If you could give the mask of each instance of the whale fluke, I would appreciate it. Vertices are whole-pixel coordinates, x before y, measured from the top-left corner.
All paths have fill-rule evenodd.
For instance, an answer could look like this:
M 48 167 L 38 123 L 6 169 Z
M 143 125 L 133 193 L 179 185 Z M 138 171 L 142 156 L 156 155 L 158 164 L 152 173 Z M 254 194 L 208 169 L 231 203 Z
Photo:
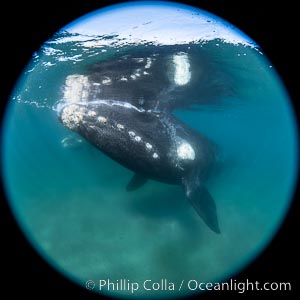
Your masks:
M 213 231 L 218 234 L 221 233 L 218 220 L 217 214 L 217 210 L 216 205 L 214 200 L 209 192 L 206 187 L 200 184 L 191 185 L 189 181 L 184 181 L 183 183 L 185 190 L 187 198 L 197 213 L 202 219 L 207 226 Z

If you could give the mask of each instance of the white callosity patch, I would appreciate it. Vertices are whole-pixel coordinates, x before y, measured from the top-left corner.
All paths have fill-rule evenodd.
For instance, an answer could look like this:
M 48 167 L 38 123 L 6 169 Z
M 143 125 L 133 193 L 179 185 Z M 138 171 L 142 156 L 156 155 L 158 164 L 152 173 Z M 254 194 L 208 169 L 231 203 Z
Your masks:
M 87 113 L 88 116 L 91 117 L 96 116 L 96 112 L 95 111 L 89 110 Z
M 149 69 L 152 65 L 154 59 L 155 61 L 155 58 L 151 58 L 149 57 L 147 58 L 146 59 L 146 63 L 143 68 L 139 68 L 134 71 L 130 76 L 130 79 L 135 80 L 136 80 L 143 77 L 143 75 L 147 75 L 151 74 L 144 69 Z M 144 60 L 142 57 L 141 60 L 138 62 L 144 62 Z M 136 58 L 133 59 L 136 60 Z M 123 78 L 119 79 L 122 80 L 122 79 Z
M 140 142 L 141 141 L 141 137 L 139 136 L 135 136 L 135 141 Z
M 98 123 L 102 124 L 100 125 L 105 125 L 107 121 L 107 118 L 103 117 L 104 116 L 99 116 L 97 119 Z
M 134 137 L 135 136 L 135 132 L 131 131 L 128 132 L 131 137 Z
M 128 81 L 128 79 L 124 76 L 122 76 L 120 80 L 121 81 Z
M 148 57 L 146 60 L 146 62 L 145 69 L 149 69 L 151 67 L 152 63 L 152 59 Z
M 157 159 L 159 157 L 157 153 L 155 153 L 157 152 L 153 153 L 152 157 L 155 159 Z
M 133 60 L 139 63 L 143 62 L 144 60 L 144 58 L 133 58 Z
M 174 81 L 176 85 L 185 85 L 189 82 L 191 78 L 190 65 L 187 53 L 181 52 L 174 55 L 173 56 L 173 61 L 175 70 L 174 71 Z
M 179 159 L 188 160 L 194 160 L 195 158 L 195 152 L 191 145 L 189 143 L 185 142 L 182 142 L 177 148 L 177 154 Z
M 84 102 L 88 101 L 90 85 L 89 81 L 87 76 L 84 75 L 75 74 L 67 76 L 65 83 L 64 92 L 64 96 L 63 94 L 64 101 L 73 103 Z
M 78 105 L 74 104 L 70 105 L 69 105 L 63 108 L 61 114 L 61 119 L 63 124 L 70 129 L 76 129 L 80 124 L 83 119 L 85 113 L 85 109 L 82 107 Z
M 140 69 L 136 69 L 134 73 L 130 75 L 130 78 L 133 80 L 135 80 L 139 77 L 141 77 L 141 70 Z
M 120 124 L 117 124 L 117 128 L 121 130 L 124 129 L 124 125 Z
M 152 145 L 151 144 L 147 142 L 146 144 L 146 148 L 147 150 L 151 150 L 152 149 Z
M 106 77 L 102 80 L 102 84 L 105 85 L 111 85 L 112 83 L 112 82 L 111 78 L 107 77 Z

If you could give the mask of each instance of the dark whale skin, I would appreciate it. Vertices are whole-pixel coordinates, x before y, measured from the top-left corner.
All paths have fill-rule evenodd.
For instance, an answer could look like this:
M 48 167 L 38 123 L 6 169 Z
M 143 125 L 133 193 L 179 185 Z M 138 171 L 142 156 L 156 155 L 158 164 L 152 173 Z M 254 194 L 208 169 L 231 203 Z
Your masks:
M 177 47 L 150 47 L 146 52 L 133 51 L 121 54 L 88 66 L 84 74 L 70 74 L 66 79 L 63 98 L 57 110 L 59 118 L 63 125 L 77 133 L 115 161 L 136 173 L 127 186 L 127 191 L 133 191 L 144 185 L 148 179 L 156 180 L 168 184 L 182 185 L 187 198 L 208 227 L 216 233 L 220 232 L 215 201 L 206 188 L 205 184 L 216 161 L 217 153 L 215 144 L 203 135 L 175 117 L 172 112 L 177 109 L 194 109 L 195 105 L 202 107 L 206 105 L 217 107 L 219 102 L 231 94 L 230 78 L 222 73 L 206 53 L 199 52 L 197 45 Z
M 137 173 L 145 176 L 151 179 L 171 184 L 181 184 L 184 177 L 191 172 L 196 173 L 200 180 L 206 180 L 208 173 L 215 161 L 215 147 L 208 139 L 182 122 L 172 115 L 164 112 L 140 111 L 134 108 L 124 106 L 90 103 L 81 105 L 88 111 L 96 111 L 96 116 L 89 116 L 85 113 L 83 120 L 75 131 L 111 158 L 127 168 Z M 177 149 L 178 140 L 187 142 L 194 149 L 195 157 L 193 160 L 178 160 Z M 106 118 L 105 125 L 96 121 L 99 116 Z M 146 142 L 152 146 L 151 150 L 147 149 Z M 156 158 L 152 157 L 155 152 L 159 156 Z M 118 124 L 124 126 L 124 128 L 118 128 Z M 130 132 L 135 132 L 134 136 L 129 135 Z M 140 141 L 135 140 L 136 137 L 141 137 Z
M 82 103 L 76 103 L 65 105 L 60 109 L 59 118 L 62 123 L 83 137 L 111 158 L 136 173 L 127 186 L 128 191 L 135 190 L 143 185 L 148 178 L 170 184 L 179 184 L 183 186 L 189 201 L 207 225 L 216 233 L 220 233 L 215 203 L 212 197 L 204 185 L 206 179 L 215 161 L 215 150 L 213 145 L 209 140 L 169 113 L 140 109 L 128 103 L 111 100 L 101 100 Z

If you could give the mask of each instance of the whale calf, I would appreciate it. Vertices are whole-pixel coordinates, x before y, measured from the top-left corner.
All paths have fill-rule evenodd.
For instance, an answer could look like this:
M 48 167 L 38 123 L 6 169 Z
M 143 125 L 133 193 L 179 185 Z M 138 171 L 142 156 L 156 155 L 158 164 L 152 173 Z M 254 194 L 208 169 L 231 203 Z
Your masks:
M 181 185 L 184 189 L 186 197 L 207 226 L 216 233 L 220 233 L 216 204 L 205 183 L 216 161 L 216 147 L 212 141 L 177 118 L 171 113 L 176 109 L 186 107 L 193 103 L 204 104 L 208 101 L 213 102 L 216 97 L 223 87 L 214 81 L 214 89 L 208 84 L 209 78 L 216 75 L 209 66 L 197 63 L 199 59 L 186 51 L 176 49 L 172 51 L 154 51 L 145 54 L 135 53 L 112 58 L 89 66 L 87 74 L 72 74 L 67 77 L 65 82 L 63 99 L 58 106 L 58 118 L 63 125 L 81 136 L 111 158 L 135 173 L 127 185 L 127 191 L 133 191 L 141 187 L 150 179 L 169 184 Z M 192 94 L 196 89 L 196 96 Z

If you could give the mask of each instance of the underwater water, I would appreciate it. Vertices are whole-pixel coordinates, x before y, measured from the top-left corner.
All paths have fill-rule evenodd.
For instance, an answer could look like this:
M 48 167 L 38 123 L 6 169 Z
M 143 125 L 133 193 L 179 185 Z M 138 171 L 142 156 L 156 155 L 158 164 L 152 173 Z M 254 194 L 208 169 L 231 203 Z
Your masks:
M 197 41 L 156 44 L 143 36 L 143 42 L 132 41 L 116 34 L 88 36 L 80 32 L 75 33 L 66 29 L 58 33 L 41 47 L 22 74 L 9 101 L 3 125 L 3 175 L 5 188 L 9 202 L 17 220 L 27 237 L 43 257 L 60 271 L 84 287 L 87 280 L 111 279 L 112 283 L 122 279 L 142 285 L 145 280 L 160 282 L 164 278 L 178 287 L 182 281 L 195 280 L 205 282 L 227 280 L 252 261 L 264 248 L 276 233 L 288 209 L 296 181 L 298 159 L 297 155 L 296 122 L 289 98 L 278 76 L 265 56 L 256 44 L 222 38 L 222 30 L 211 36 L 202 36 L 200 29 Z M 178 118 L 206 136 L 217 145 L 219 152 L 219 165 L 214 175 L 209 178 L 206 185 L 216 201 L 221 232 L 218 236 L 206 227 L 186 199 L 182 187 L 151 181 L 138 190 L 130 193 L 125 190 L 133 172 L 116 163 L 83 139 L 63 126 L 58 120 L 56 105 L 63 98 L 65 79 L 70 74 L 86 74 L 86 66 L 134 51 L 140 53 L 159 47 L 168 53 L 176 49 L 177 44 L 184 45 L 187 52 L 192 50 L 194 55 L 205 55 L 224 73 L 230 78 L 233 90 L 230 96 L 223 96 L 219 104 L 202 106 L 194 110 L 178 109 L 174 113 Z M 110 291 L 103 289 L 102 293 L 115 296 L 146 297 L 174 297 L 191 294 L 185 284 L 181 291 L 148 291 L 141 288 L 132 294 L 130 290 Z M 142 30 L 148 31 L 146 23 Z

